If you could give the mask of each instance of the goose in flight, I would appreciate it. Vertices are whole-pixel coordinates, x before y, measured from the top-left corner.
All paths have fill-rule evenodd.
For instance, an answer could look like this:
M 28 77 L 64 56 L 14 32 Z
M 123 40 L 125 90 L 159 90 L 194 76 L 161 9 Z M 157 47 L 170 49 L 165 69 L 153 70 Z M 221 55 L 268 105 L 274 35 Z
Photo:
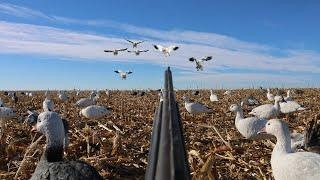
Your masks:
M 144 42 L 146 41 L 137 41 L 137 42 L 126 39 L 126 41 L 127 41 L 132 44 L 133 48 L 137 48 L 139 44 L 143 43 Z
M 129 48 L 123 48 L 125 49 L 120 49 L 108 50 L 104 50 L 104 52 L 109 53 L 113 53 L 115 55 L 119 55 L 117 54 L 121 51 L 125 51 Z
M 113 71 L 119 74 L 122 80 L 125 80 L 127 76 L 127 75 L 133 73 L 131 71 L 125 72 L 124 72 L 120 70 L 115 70 L 117 71 Z
M 147 52 L 150 50 L 136 50 L 132 51 L 128 50 L 129 53 L 136 53 L 134 54 L 138 56 L 138 54 L 139 56 L 141 52 Z
M 170 56 L 170 52 L 173 51 L 175 51 L 180 48 L 177 46 L 172 45 L 167 47 L 166 47 L 159 45 L 153 45 L 156 50 L 163 52 L 166 57 Z
M 196 68 L 198 72 L 200 70 L 203 71 L 203 67 L 202 63 L 205 61 L 208 61 L 212 59 L 212 56 L 205 56 L 203 57 L 199 60 L 197 60 L 197 59 L 193 57 L 189 58 L 189 61 L 197 63 L 196 64 Z

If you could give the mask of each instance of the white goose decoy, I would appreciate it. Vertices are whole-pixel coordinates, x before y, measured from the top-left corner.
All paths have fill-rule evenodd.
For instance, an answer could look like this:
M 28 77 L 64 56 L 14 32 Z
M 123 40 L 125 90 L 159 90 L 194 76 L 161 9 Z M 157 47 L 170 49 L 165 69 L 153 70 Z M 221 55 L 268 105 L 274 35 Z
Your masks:
M 262 134 L 258 134 L 258 133 L 265 125 L 268 120 L 266 119 L 260 119 L 256 117 L 252 117 L 244 118 L 243 113 L 242 107 L 236 104 L 234 104 L 230 106 L 229 110 L 236 113 L 235 124 L 235 125 L 237 129 L 240 133 L 243 136 L 247 139 L 264 139 L 272 137 L 269 135 Z
M 177 46 L 172 45 L 167 47 L 166 47 L 159 45 L 153 45 L 155 49 L 162 52 L 166 57 L 170 56 L 170 52 L 173 51 L 175 51 L 180 48 Z
M 285 114 L 287 114 L 298 111 L 304 110 L 307 108 L 305 108 L 301 105 L 295 101 L 289 101 L 285 102 L 281 102 L 280 105 L 280 111 Z
M 275 118 L 279 115 L 280 111 L 280 102 L 285 100 L 280 96 L 276 96 L 274 102 L 275 100 L 274 105 L 270 104 L 265 104 L 257 107 L 253 109 L 252 110 L 249 114 L 256 116 L 259 118 L 263 118 L 268 119 Z
M 320 180 L 320 155 L 316 153 L 306 152 L 294 152 L 291 147 L 291 142 L 289 129 L 286 123 L 280 120 L 276 119 L 272 119 L 267 122 L 265 126 L 260 133 L 267 133 L 273 135 L 277 138 L 277 142 L 272 152 L 271 158 L 271 162 L 272 172 L 275 180 L 299 180 L 303 179 L 308 180 Z
M 190 102 L 189 98 L 187 96 L 183 96 L 183 100 L 185 101 L 185 109 L 191 114 L 193 114 L 208 113 L 212 112 L 212 109 L 211 109 L 204 105 L 200 103 L 196 102 Z
M 137 48 L 139 44 L 143 43 L 144 42 L 146 41 L 139 41 L 135 42 L 127 39 L 125 40 L 132 44 L 133 49 L 134 48 Z
M 87 117 L 85 118 L 96 120 L 101 118 L 105 116 L 106 115 L 110 114 L 112 112 L 110 108 L 108 108 L 101 106 L 96 105 L 93 105 L 89 106 L 85 108 L 80 111 L 79 115 L 82 116 Z
M 59 91 L 58 96 L 60 100 L 64 102 L 68 100 L 68 97 L 65 91 Z
M 289 90 L 287 90 L 287 95 L 284 99 L 287 101 L 293 101 L 293 98 L 291 96 L 291 91 Z
M 0 99 L 0 107 L 4 107 L 4 104 L 1 98 Z
M 15 116 L 16 115 L 11 108 L 7 107 L 0 107 L 0 139 L 4 133 L 5 129 L 5 121 Z
M 42 133 L 46 138 L 46 144 L 44 152 L 41 159 L 38 163 L 34 173 L 31 178 L 31 180 L 54 179 L 83 179 L 102 180 L 102 178 L 99 174 L 93 167 L 86 163 L 81 161 L 71 161 L 63 160 L 63 148 L 65 144 L 66 140 L 66 130 L 64 124 L 62 120 L 58 114 L 54 112 L 43 112 L 38 116 L 38 120 L 36 126 L 31 130 L 34 132 L 36 131 Z
M 127 75 L 133 73 L 132 71 L 124 72 L 120 70 L 115 70 L 117 71 L 113 71 L 119 74 L 122 80 L 126 80 Z
M 46 111 L 54 111 L 54 107 L 55 107 L 54 103 L 49 97 L 49 96 L 50 95 L 46 96 L 45 100 L 43 102 L 43 110 Z
M 108 50 L 104 50 L 104 52 L 111 53 L 113 53 L 113 55 L 117 55 L 120 53 L 118 52 L 125 51 L 129 48 L 123 48 L 125 49 L 120 49 Z
M 203 71 L 203 67 L 202 63 L 206 61 L 208 61 L 212 59 L 212 56 L 205 56 L 203 57 L 199 60 L 197 60 L 197 59 L 193 57 L 189 58 L 189 61 L 194 62 L 196 63 L 196 67 L 197 71 L 201 71 L 199 70 Z
M 229 96 L 233 93 L 229 90 L 228 90 L 224 92 L 224 95 Z
M 210 90 L 210 101 L 213 102 L 217 102 L 218 100 L 218 98 L 216 94 L 214 94 L 213 90 Z
M 136 50 L 132 51 L 128 50 L 129 53 L 135 53 L 136 57 L 137 56 L 141 55 L 139 54 L 143 52 L 147 52 L 150 50 Z
M 269 101 L 274 101 L 275 96 L 271 93 L 270 89 L 268 87 L 267 92 L 267 97 Z
M 76 106 L 84 108 L 89 106 L 97 104 L 96 103 L 96 99 L 95 94 L 91 94 L 90 97 L 91 98 L 82 98 L 75 103 Z

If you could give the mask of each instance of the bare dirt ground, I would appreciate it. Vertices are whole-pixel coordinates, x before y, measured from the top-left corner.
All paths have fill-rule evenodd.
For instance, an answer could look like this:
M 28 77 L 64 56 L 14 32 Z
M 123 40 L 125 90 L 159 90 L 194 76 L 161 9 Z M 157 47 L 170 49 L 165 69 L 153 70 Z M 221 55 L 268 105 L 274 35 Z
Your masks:
M 79 109 L 73 105 L 80 97 L 76 97 L 74 92 L 69 92 L 69 101 L 65 103 L 60 102 L 54 92 L 53 95 L 57 112 L 61 114 L 62 118 L 67 119 L 70 125 L 70 142 L 65 159 L 70 160 L 82 160 L 94 166 L 105 179 L 143 179 L 147 164 L 148 150 L 150 143 L 154 112 L 156 107 L 159 103 L 159 98 L 157 92 L 151 92 L 142 97 L 133 96 L 127 91 L 113 91 L 109 98 L 104 92 L 100 94 L 98 104 L 113 108 L 113 113 L 98 121 L 112 131 L 108 131 L 96 122 L 79 117 Z M 223 96 L 224 91 L 220 90 L 215 91 L 219 98 L 219 102 L 209 102 L 210 91 L 202 90 L 198 96 L 192 96 L 190 91 L 177 91 L 176 96 L 179 103 L 186 139 L 186 147 L 189 154 L 189 161 L 193 179 L 199 179 L 203 174 L 202 179 L 207 179 L 209 174 L 215 174 L 220 179 L 272 179 L 270 160 L 274 140 L 257 142 L 243 139 L 235 128 L 234 123 L 235 114 L 226 112 L 231 104 L 238 103 L 240 99 L 250 94 L 263 103 L 268 103 L 266 96 L 259 90 L 242 90 L 233 90 L 231 97 Z M 32 134 L 29 126 L 12 119 L 7 121 L 7 128 L 1 141 L 0 152 L 0 179 L 13 179 L 32 140 L 38 138 L 41 134 Z M 291 131 L 302 132 L 310 120 L 320 117 L 320 89 L 303 89 L 301 93 L 293 95 L 295 100 L 305 105 L 308 109 L 302 112 L 295 113 L 289 123 Z M 26 115 L 27 108 L 35 108 L 38 112 L 42 112 L 42 103 L 44 99 L 44 92 L 36 92 L 35 96 L 31 98 L 18 94 L 19 101 L 16 105 L 1 93 L 0 97 L 8 107 L 12 107 L 18 114 Z M 31 176 L 42 153 L 45 141 L 43 138 L 36 147 L 28 152 L 19 175 L 19 179 L 29 179 Z M 187 95 L 193 100 L 206 104 L 214 110 L 214 114 L 207 114 L 192 116 L 186 113 L 182 99 L 182 95 Z M 213 153 L 214 149 L 225 145 L 211 126 L 214 125 L 223 138 L 230 144 L 233 150 Z M 90 134 L 91 147 L 92 151 L 88 159 L 86 151 L 86 140 L 82 137 L 88 133 Z M 111 125 L 110 120 L 122 131 L 117 137 L 115 128 Z M 82 92 L 81 97 L 87 97 L 90 92 Z M 84 123 L 88 121 L 89 129 L 84 128 Z M 245 116 L 249 112 L 245 111 Z

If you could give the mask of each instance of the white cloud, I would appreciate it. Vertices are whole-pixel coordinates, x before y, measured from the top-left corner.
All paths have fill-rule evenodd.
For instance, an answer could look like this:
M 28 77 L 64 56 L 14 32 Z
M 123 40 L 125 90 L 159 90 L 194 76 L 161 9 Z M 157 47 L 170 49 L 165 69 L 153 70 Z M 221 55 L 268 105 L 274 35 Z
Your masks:
M 42 18 L 50 20 L 51 18 L 43 13 L 39 11 L 38 11 L 28 8 L 7 3 L 0 3 L 0 13 L 2 13 L 13 16 L 24 18 Z

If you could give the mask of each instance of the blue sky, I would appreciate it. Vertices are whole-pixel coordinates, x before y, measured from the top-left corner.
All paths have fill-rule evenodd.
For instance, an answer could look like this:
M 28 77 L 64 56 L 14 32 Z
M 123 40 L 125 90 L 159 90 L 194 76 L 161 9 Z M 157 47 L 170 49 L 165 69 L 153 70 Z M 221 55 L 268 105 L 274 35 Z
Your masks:
M 137 1 L 113 0 L 106 1 L 100 0 L 81 1 L 61 0 L 50 1 L 36 0 L 21 1 L 15 0 L 1 0 L 0 5 L 0 60 L 1 66 L 0 89 L 71 89 L 75 88 L 90 89 L 118 88 L 122 89 L 137 88 L 160 88 L 163 83 L 163 73 L 165 66 L 163 55 L 153 49 L 152 44 L 177 45 L 181 48 L 166 59 L 173 70 L 175 87 L 180 88 L 239 88 L 257 86 L 304 87 L 319 87 L 320 69 L 320 24 L 318 19 L 320 15 L 320 1 L 251 1 L 247 0 L 239 1 L 213 1 L 209 0 L 195 1 L 170 0 L 155 1 L 145 0 Z M 118 56 L 104 53 L 103 49 L 130 47 L 123 38 L 138 40 L 147 40 L 140 49 L 150 49 L 148 53 L 137 56 L 127 53 L 123 53 Z M 212 54 L 213 60 L 205 63 L 204 72 L 197 72 L 193 64 L 187 61 L 190 56 L 199 57 Z M 113 71 L 118 69 L 134 71 L 126 81 L 121 80 Z

